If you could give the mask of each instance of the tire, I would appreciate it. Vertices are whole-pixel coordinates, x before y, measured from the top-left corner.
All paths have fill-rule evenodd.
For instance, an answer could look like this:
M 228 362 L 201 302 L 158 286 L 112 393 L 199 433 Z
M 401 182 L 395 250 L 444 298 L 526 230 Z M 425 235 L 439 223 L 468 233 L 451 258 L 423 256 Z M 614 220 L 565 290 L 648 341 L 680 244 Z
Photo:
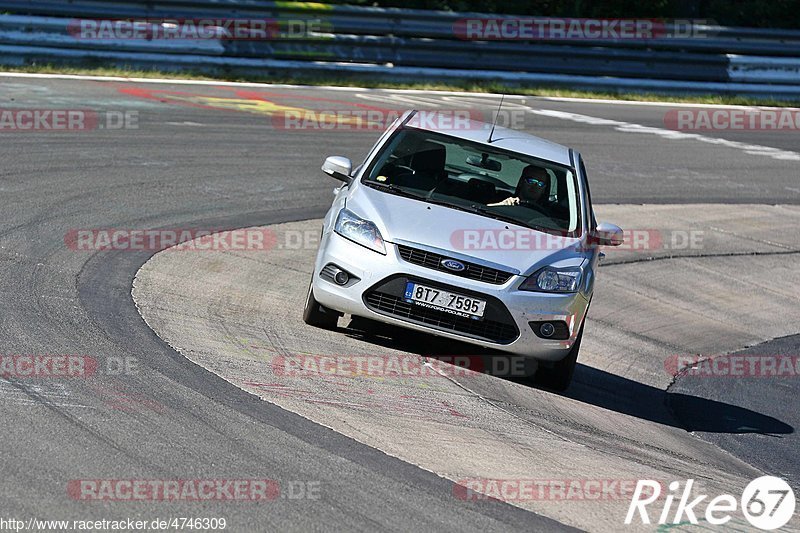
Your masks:
M 312 284 L 309 284 L 308 292 L 303 314 L 303 319 L 306 324 L 325 329 L 335 329 L 338 323 L 338 319 L 341 313 L 323 306 L 314 298 Z
M 578 358 L 583 332 L 583 324 L 582 324 L 576 341 L 569 353 L 565 358 L 555 364 L 551 367 L 546 367 L 540 366 L 534 377 L 534 384 L 553 391 L 560 392 L 566 391 L 570 386 Z

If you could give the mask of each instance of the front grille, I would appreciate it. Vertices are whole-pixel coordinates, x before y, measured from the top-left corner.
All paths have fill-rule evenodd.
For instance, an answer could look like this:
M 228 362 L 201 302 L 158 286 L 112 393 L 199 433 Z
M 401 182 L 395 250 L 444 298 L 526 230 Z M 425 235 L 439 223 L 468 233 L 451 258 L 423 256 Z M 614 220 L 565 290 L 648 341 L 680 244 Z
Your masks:
M 366 296 L 365 301 L 368 307 L 376 311 L 430 326 L 438 329 L 447 330 L 473 337 L 501 344 L 508 344 L 514 341 L 519 334 L 515 325 L 487 319 L 477 320 L 461 317 L 444 312 L 411 304 L 396 296 L 378 291 L 369 291 Z
M 454 275 L 493 284 L 503 284 L 514 274 L 512 273 L 488 267 L 439 254 L 398 244 L 397 246 L 401 257 L 406 261 L 415 264 Z M 440 263 L 446 259 L 454 259 L 464 264 L 466 268 L 462 271 L 458 272 L 447 269 Z

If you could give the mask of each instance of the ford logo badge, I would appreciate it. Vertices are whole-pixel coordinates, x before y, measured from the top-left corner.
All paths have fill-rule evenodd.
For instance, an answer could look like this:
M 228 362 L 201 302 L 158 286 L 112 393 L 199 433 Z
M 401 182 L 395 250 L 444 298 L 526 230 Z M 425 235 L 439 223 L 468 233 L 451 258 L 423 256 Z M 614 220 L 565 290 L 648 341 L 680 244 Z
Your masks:
M 460 272 L 466 269 L 466 266 L 462 263 L 458 261 L 450 259 L 445 259 L 441 261 L 441 265 L 445 267 L 446 269 L 457 272 Z

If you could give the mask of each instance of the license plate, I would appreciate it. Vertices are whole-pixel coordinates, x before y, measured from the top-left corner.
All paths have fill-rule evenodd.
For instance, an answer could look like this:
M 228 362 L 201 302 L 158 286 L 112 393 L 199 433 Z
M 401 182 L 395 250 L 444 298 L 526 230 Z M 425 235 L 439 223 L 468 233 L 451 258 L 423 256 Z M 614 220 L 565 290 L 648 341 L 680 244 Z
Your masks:
M 486 301 L 478 299 L 473 297 L 456 294 L 439 289 L 411 282 L 408 282 L 405 291 L 405 301 L 418 305 L 446 312 L 463 317 L 479 320 L 484 314 Z

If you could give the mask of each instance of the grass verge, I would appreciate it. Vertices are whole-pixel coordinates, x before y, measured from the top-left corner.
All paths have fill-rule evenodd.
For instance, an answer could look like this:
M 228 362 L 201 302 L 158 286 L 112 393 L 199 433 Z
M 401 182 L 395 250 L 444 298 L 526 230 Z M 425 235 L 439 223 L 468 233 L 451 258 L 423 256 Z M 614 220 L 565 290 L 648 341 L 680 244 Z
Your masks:
M 374 88 L 455 91 L 482 93 L 501 93 L 527 96 L 584 98 L 589 99 L 609 99 L 625 101 L 650 101 L 684 103 L 759 106 L 792 107 L 800 106 L 800 100 L 765 99 L 746 96 L 724 95 L 676 95 L 653 93 L 588 91 L 563 88 L 518 86 L 495 82 L 457 81 L 415 82 L 402 82 L 374 79 L 364 76 L 326 76 L 303 74 L 292 76 L 285 75 L 271 76 L 258 75 L 244 76 L 237 74 L 213 74 L 184 71 L 177 72 L 153 70 L 142 70 L 113 67 L 76 67 L 49 65 L 13 66 L 0 66 L 0 71 L 11 72 L 105 76 L 139 78 L 164 78 L 184 80 L 196 80 L 309 85 L 321 85 Z

